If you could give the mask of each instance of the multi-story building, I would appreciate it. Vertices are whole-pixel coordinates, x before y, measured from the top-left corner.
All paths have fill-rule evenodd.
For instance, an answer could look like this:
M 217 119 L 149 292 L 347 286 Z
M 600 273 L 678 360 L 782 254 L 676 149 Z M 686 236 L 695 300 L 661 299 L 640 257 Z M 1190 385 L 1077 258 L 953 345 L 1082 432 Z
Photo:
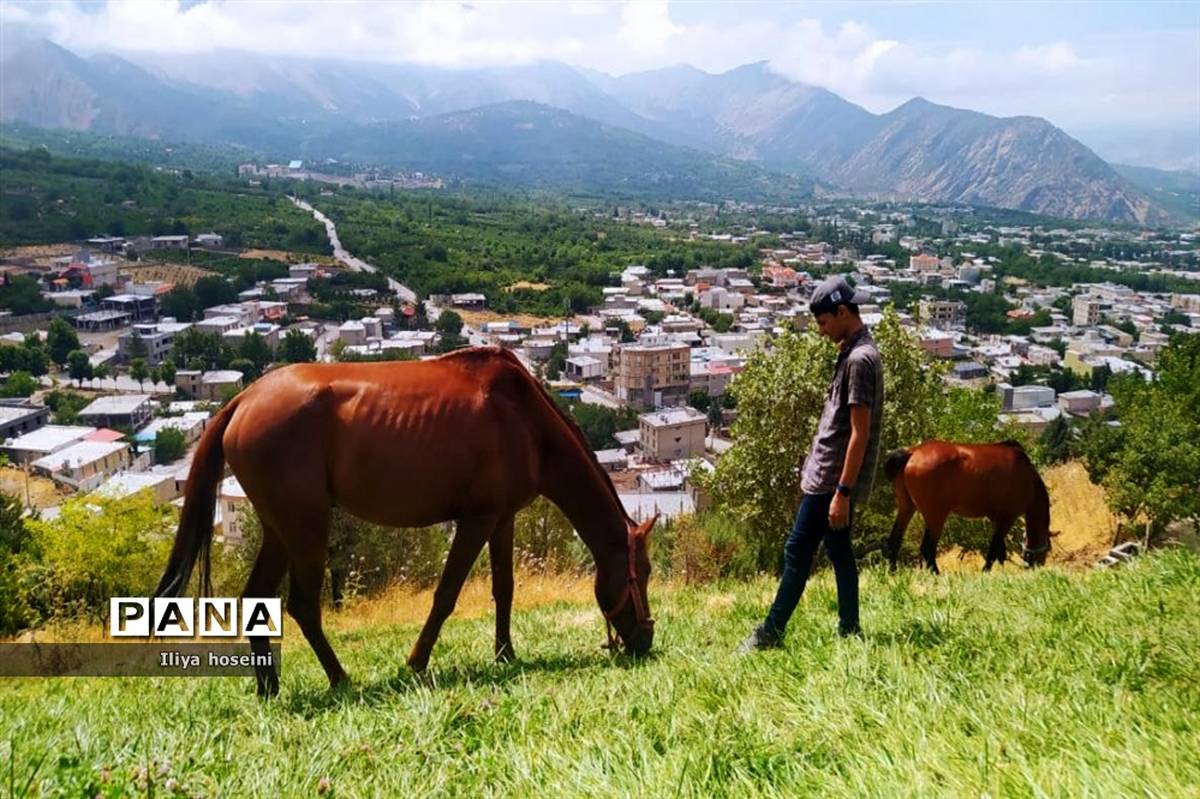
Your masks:
M 705 447 L 706 415 L 691 407 L 682 407 L 664 411 L 656 411 L 639 416 L 640 441 L 643 455 L 648 458 L 661 461 L 684 459 L 703 454 Z
M 118 352 L 124 360 L 129 361 L 142 356 L 150 367 L 159 365 L 168 357 L 178 334 L 191 327 L 191 323 L 169 322 L 134 324 L 133 329 L 118 336 Z M 142 347 L 140 354 L 136 339 L 140 339 Z
M 935 327 L 943 329 L 958 327 L 962 325 L 965 319 L 965 303 L 960 301 L 923 298 L 919 301 L 919 313 L 922 321 Z
M 1100 322 L 1102 305 L 1096 298 L 1086 295 L 1074 297 L 1072 304 L 1072 320 L 1074 325 L 1081 327 L 1095 326 Z
M 663 342 L 628 344 L 621 347 L 617 353 L 614 383 L 618 398 L 636 407 L 654 408 L 683 403 L 686 398 L 690 379 L 690 347 L 685 344 L 665 341 Z

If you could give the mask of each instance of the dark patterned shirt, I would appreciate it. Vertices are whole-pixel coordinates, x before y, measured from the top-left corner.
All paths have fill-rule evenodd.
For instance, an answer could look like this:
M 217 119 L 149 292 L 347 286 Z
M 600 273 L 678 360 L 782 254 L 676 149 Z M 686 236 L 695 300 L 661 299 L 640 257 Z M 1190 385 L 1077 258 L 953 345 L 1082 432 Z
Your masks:
M 821 418 L 802 471 L 801 490 L 806 494 L 821 494 L 834 492 L 840 478 L 851 436 L 850 405 L 863 405 L 870 408 L 870 436 L 858 476 L 852 491 L 852 497 L 857 503 L 866 500 L 870 493 L 878 458 L 884 390 L 881 360 L 873 338 L 865 326 L 859 332 L 846 341 L 838 357 Z

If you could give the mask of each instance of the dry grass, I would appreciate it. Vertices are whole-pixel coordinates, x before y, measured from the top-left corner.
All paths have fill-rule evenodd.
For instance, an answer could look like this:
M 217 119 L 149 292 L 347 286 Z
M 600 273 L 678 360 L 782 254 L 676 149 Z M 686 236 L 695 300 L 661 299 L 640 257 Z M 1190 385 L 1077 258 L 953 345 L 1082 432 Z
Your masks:
M 0 258 L 7 258 L 18 259 L 27 258 L 31 259 L 36 263 L 42 263 L 49 264 L 53 259 L 73 254 L 78 250 L 77 246 L 70 244 L 42 244 L 0 248 Z
M 295 253 L 287 251 L 270 249 L 251 249 L 240 253 L 239 258 L 247 259 L 273 260 L 288 263 L 312 263 L 329 266 L 336 265 L 337 261 L 331 256 L 321 255 L 310 253 Z
M 29 474 L 28 479 L 28 498 L 31 505 L 38 509 L 58 505 L 66 494 L 50 479 Z M 0 467 L 0 492 L 16 497 L 23 501 L 26 499 L 27 475 L 23 470 L 12 466 Z
M 1083 562 L 1088 566 L 1111 548 L 1118 521 L 1107 505 L 1103 488 L 1091 482 L 1084 466 L 1079 462 L 1070 462 L 1044 470 L 1043 477 L 1051 498 L 1051 528 L 1059 533 L 1054 542 L 1053 560 L 1069 564 Z
M 349 631 L 372 627 L 423 623 L 432 604 L 433 588 L 417 590 L 398 584 L 379 596 L 355 601 L 340 611 L 330 612 L 325 617 L 327 627 L 341 631 Z M 514 610 L 525 610 L 556 602 L 587 603 L 594 596 L 591 576 L 578 575 L 535 574 L 518 572 L 515 579 Z M 490 576 L 484 575 L 468 580 L 456 604 L 454 614 L 456 618 L 476 618 L 493 613 Z
M 184 265 L 156 264 L 123 266 L 120 273 L 127 278 L 136 282 L 145 282 L 160 281 L 191 288 L 200 278 L 216 274 L 215 272 L 192 266 Z
M 482 323 L 493 322 L 516 321 L 520 325 L 531 328 L 543 325 L 553 324 L 562 321 L 562 317 L 555 316 L 545 317 L 527 314 L 510 314 L 504 315 L 491 311 L 474 311 L 454 309 L 468 325 L 478 328 Z
M 550 289 L 550 284 L 544 283 L 536 283 L 522 280 L 505 287 L 504 291 L 512 291 L 524 289 L 541 292 Z

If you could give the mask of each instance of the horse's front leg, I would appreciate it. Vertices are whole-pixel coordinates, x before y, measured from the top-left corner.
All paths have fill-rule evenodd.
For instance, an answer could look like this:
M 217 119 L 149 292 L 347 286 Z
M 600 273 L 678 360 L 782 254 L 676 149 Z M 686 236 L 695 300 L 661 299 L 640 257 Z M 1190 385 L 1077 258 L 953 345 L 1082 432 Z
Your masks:
M 444 570 L 434 594 L 432 608 L 408 659 L 408 665 L 419 673 L 425 669 L 443 624 L 453 610 L 464 583 L 484 544 L 489 538 L 497 523 L 496 517 L 459 519 Z
M 508 516 L 498 523 L 489 540 L 489 553 L 492 576 L 492 590 L 496 608 L 495 657 L 497 661 L 508 662 L 515 660 L 515 652 L 511 639 L 511 615 L 514 587 L 513 550 L 513 534 L 514 516 Z

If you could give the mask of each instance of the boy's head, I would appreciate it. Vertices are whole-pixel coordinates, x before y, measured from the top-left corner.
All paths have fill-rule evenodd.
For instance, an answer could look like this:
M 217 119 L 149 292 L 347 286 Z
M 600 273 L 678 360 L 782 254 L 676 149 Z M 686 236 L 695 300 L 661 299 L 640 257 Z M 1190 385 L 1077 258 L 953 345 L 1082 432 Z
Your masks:
M 821 333 L 838 344 L 861 326 L 858 306 L 869 299 L 865 293 L 855 291 L 842 276 L 832 276 L 823 281 L 814 289 L 810 302 L 810 310 Z

